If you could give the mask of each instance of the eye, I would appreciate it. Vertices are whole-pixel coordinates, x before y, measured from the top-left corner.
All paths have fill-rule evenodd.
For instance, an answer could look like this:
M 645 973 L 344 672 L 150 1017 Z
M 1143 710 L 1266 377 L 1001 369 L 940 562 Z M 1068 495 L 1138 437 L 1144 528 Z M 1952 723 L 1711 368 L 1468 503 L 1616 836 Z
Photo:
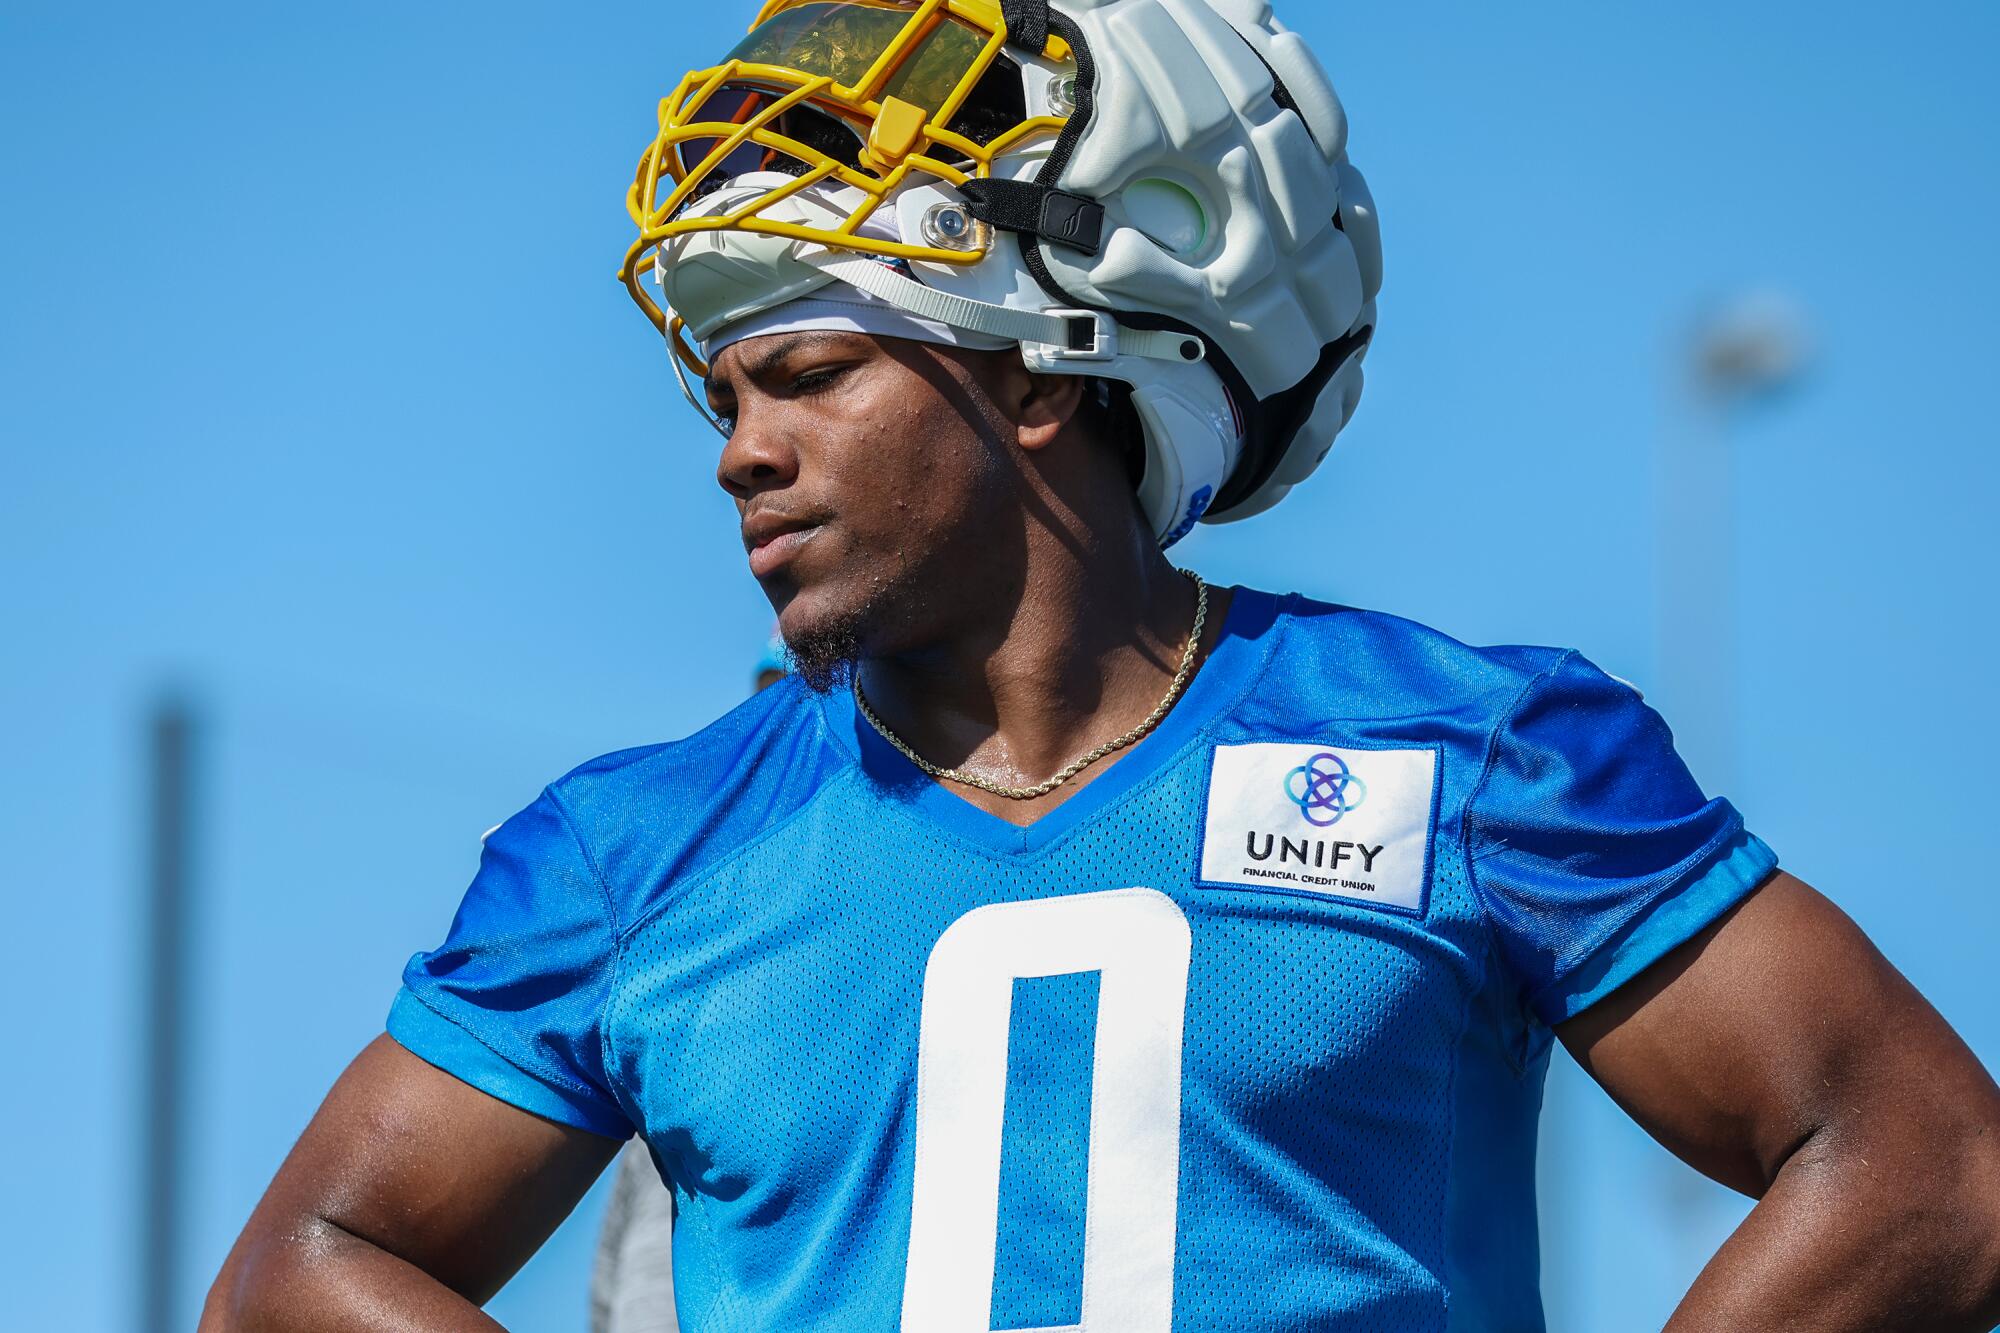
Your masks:
M 791 386 L 792 392 L 797 395 L 810 395 L 831 386 L 835 382 L 846 372 L 847 367 L 837 366 L 815 369 L 804 373 L 795 378 Z
M 704 405 L 708 417 L 725 435 L 732 434 L 736 425 L 736 407 L 734 403 L 719 404 L 712 395 Z

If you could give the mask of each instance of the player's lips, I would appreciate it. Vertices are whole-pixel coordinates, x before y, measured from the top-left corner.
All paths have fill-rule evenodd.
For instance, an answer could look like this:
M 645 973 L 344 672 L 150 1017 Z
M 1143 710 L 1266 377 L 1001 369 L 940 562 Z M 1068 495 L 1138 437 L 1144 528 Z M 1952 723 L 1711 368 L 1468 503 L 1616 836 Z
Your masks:
M 774 572 L 787 562 L 822 530 L 818 523 L 779 515 L 759 514 L 745 517 L 742 524 L 742 535 L 753 576 L 761 579 Z

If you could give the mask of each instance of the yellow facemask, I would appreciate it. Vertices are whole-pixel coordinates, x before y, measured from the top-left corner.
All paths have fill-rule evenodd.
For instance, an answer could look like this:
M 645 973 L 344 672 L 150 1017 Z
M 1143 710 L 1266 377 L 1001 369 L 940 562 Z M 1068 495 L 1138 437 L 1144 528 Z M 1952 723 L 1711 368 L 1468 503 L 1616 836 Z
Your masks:
M 641 233 L 627 253 L 619 275 L 648 318 L 668 337 L 682 363 L 702 376 L 707 370 L 683 336 L 680 323 L 645 291 L 640 281 L 659 245 L 691 232 L 732 230 L 781 237 L 897 259 L 967 266 L 986 257 L 983 242 L 956 249 L 862 236 L 859 228 L 914 175 L 955 186 L 992 174 L 994 159 L 1033 140 L 1059 135 L 1067 116 L 1027 114 L 1002 53 L 1008 36 L 998 0 L 768 0 L 746 37 L 721 65 L 689 73 L 659 107 L 659 132 L 641 161 L 626 206 Z M 763 216 L 767 210 L 805 189 L 828 182 L 858 190 L 861 201 L 835 226 L 821 227 Z M 723 182 L 749 172 L 776 170 L 792 179 L 720 214 L 683 217 L 689 203 Z M 990 71 L 1014 101 L 976 96 Z M 1060 37 L 1051 37 L 1043 54 L 1053 62 L 1067 61 L 1071 54 Z

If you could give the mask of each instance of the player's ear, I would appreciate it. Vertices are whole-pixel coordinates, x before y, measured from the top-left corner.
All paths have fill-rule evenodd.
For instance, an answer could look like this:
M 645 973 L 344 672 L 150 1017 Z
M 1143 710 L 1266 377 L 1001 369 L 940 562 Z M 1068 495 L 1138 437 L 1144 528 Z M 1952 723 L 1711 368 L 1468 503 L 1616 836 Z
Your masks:
M 996 424 L 1011 432 L 1015 443 L 1024 450 L 1037 451 L 1048 447 L 1082 412 L 1087 381 L 1081 377 L 1048 375 L 1030 371 L 1016 349 L 971 353 L 964 357 L 997 414 Z
M 1017 388 L 1009 405 L 1018 444 L 1025 450 L 1039 450 L 1053 443 L 1068 425 L 1081 414 L 1087 381 L 1081 376 L 1042 374 L 1028 371 L 1023 365 L 1019 371 Z

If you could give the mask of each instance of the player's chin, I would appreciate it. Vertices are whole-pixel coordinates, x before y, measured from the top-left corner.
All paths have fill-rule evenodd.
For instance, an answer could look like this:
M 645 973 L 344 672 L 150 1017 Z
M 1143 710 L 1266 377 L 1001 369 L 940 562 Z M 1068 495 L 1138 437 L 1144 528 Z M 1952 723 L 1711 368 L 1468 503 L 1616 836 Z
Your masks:
M 781 636 L 796 655 L 810 647 L 817 655 L 856 656 L 870 639 L 885 584 L 879 576 L 871 576 L 861 563 L 835 558 L 830 550 L 792 562 L 759 580 L 776 613 Z
M 778 605 L 780 634 L 785 644 L 791 670 L 808 688 L 823 694 L 842 687 L 864 654 L 870 608 L 850 597 L 833 595 L 833 590 L 823 586 L 798 589 L 788 600 Z

